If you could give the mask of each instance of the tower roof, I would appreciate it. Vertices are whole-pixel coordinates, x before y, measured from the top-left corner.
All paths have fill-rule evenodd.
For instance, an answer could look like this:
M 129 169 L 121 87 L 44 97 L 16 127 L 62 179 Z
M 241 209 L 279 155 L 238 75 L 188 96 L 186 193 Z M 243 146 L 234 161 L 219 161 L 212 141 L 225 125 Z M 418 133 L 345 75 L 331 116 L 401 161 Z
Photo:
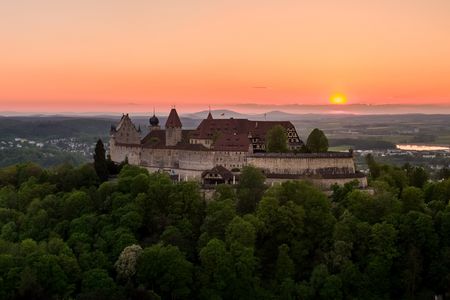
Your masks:
M 210 110 L 206 119 L 208 120 L 212 120 L 213 118 L 211 113 Z
M 165 125 L 166 128 L 181 128 L 182 126 L 182 124 L 175 108 L 172 108 L 169 115 Z
M 154 127 L 159 125 L 159 120 L 154 113 L 153 115 L 149 120 L 150 125 Z

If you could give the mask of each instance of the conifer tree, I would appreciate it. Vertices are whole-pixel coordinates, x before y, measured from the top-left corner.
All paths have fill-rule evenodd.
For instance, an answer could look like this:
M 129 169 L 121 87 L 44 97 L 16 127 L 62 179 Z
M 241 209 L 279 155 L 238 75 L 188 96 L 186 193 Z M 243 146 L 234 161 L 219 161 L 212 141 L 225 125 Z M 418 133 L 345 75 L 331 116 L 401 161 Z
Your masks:
M 108 178 L 108 168 L 106 159 L 105 154 L 105 150 L 104 145 L 101 139 L 98 139 L 97 143 L 96 144 L 94 156 L 94 167 L 97 174 L 97 175 L 102 182 L 106 181 Z

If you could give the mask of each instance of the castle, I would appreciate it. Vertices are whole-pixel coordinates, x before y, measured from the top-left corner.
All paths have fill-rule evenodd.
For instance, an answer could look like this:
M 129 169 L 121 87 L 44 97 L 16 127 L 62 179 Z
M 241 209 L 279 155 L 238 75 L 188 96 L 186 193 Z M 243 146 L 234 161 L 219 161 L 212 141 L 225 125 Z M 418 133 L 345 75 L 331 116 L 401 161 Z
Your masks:
M 128 114 L 124 114 L 116 126 L 111 126 L 110 137 L 110 153 L 112 161 L 121 162 L 127 159 L 130 164 L 137 165 L 147 168 L 150 172 L 165 171 L 178 180 L 196 180 L 205 184 L 234 183 L 238 180 L 240 168 L 251 165 L 261 169 L 267 179 L 267 183 L 272 184 L 286 180 L 307 179 L 324 189 L 329 189 L 334 183 L 343 184 L 350 181 L 357 180 L 361 188 L 365 188 L 367 184 L 366 176 L 356 171 L 352 152 L 298 153 L 303 144 L 293 124 L 288 121 L 253 121 L 246 119 L 214 119 L 211 113 L 193 130 L 184 130 L 177 112 L 173 107 L 168 117 L 163 130 L 160 126 L 159 120 L 154 114 L 149 120 L 149 133 L 141 139 L 141 129 L 135 127 Z M 288 147 L 293 152 L 287 153 L 266 153 L 266 138 L 268 131 L 276 125 L 280 125 L 286 130 Z

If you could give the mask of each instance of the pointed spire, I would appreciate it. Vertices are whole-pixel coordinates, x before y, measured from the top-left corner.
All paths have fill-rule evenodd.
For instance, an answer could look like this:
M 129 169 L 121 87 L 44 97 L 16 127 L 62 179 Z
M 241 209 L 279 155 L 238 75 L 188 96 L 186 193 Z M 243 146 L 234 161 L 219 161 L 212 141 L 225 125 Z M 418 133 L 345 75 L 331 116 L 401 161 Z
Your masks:
M 209 110 L 208 115 L 206 119 L 208 120 L 212 120 L 213 118 L 211 112 L 211 107 L 209 104 Z
M 170 112 L 167 120 L 165 126 L 167 128 L 181 128 L 182 126 L 182 124 L 175 108 L 172 108 Z

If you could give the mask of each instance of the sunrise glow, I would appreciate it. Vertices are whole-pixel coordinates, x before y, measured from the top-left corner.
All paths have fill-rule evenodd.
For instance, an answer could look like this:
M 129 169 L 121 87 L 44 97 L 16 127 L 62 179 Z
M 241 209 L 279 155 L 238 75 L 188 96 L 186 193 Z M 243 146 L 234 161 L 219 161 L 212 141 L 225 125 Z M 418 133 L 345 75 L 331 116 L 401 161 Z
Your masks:
M 347 103 L 347 99 L 345 95 L 341 94 L 335 94 L 331 96 L 329 102 L 334 105 L 343 105 Z
M 158 1 L 84 0 L 76 1 L 21 1 L 0 1 L 0 35 L 2 39 L 0 50 L 0 111 L 138 111 L 167 110 L 173 105 L 186 111 L 214 107 L 226 108 L 238 104 L 269 105 L 327 105 L 330 93 L 342 91 L 351 96 L 351 104 L 450 104 L 450 26 L 450 0 L 433 0 L 433 4 L 423 0 L 393 1 L 389 0 L 371 1 L 348 0 L 286 1 L 235 0 L 223 1 Z M 332 98 L 332 104 L 345 104 L 345 98 Z

